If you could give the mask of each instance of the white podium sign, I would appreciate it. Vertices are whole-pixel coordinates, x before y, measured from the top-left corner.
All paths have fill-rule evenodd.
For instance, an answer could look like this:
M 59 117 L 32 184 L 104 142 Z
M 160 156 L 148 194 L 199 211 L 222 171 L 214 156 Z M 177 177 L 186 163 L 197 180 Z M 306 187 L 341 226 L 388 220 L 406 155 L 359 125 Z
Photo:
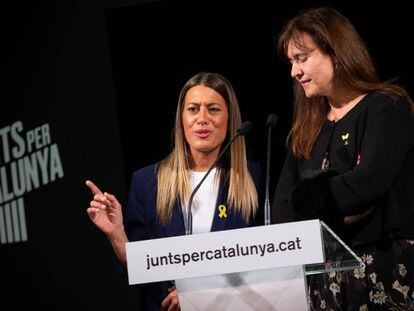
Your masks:
M 305 221 L 207 233 L 126 243 L 129 284 L 137 284 L 221 274 L 289 266 L 317 263 L 324 261 L 320 224 L 319 220 L 310 220 Z

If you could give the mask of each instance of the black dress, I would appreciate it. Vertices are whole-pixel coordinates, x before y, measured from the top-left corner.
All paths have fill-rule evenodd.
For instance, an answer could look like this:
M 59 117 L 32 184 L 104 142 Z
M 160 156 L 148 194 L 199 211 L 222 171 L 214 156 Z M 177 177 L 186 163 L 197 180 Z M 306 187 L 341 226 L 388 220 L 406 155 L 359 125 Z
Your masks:
M 273 223 L 281 223 L 303 219 L 320 218 L 328 222 L 343 239 L 365 262 L 366 268 L 348 272 L 317 275 L 308 278 L 311 308 L 317 310 L 414 310 L 414 133 L 414 124 L 408 103 L 403 100 L 395 102 L 389 96 L 376 92 L 367 95 L 338 122 L 326 120 L 314 145 L 309 159 L 297 158 L 288 150 L 273 200 L 272 216 Z M 358 215 L 367 211 L 367 216 L 349 225 L 344 225 L 344 217 Z

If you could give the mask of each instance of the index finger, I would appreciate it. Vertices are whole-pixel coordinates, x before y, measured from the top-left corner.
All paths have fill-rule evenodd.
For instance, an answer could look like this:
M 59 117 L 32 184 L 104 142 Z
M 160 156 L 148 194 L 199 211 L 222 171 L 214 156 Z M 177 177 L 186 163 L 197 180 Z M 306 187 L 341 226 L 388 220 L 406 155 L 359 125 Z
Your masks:
M 166 309 L 170 306 L 172 298 L 172 294 L 170 294 L 172 293 L 168 294 L 166 298 L 162 301 L 161 305 L 161 309 L 164 310 L 168 310 Z
M 85 184 L 86 184 L 87 187 L 91 190 L 93 194 L 102 194 L 101 190 L 91 181 L 89 180 L 87 180 Z

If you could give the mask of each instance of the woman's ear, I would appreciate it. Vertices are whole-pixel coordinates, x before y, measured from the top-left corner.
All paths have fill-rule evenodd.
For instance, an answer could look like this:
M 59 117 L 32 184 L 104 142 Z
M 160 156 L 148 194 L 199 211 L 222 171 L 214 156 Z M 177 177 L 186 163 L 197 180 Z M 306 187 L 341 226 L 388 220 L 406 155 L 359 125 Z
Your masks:
M 338 57 L 334 55 L 334 56 L 331 57 L 333 66 L 335 71 L 337 71 L 339 69 L 339 65 L 340 66 Z

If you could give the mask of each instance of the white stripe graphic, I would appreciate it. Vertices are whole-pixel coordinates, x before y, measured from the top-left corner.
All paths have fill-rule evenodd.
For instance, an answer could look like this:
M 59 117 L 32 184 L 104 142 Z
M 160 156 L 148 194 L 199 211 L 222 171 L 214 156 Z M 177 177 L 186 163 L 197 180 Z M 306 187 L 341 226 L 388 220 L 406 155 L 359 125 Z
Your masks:
M 27 241 L 28 237 L 27 236 L 26 222 L 25 218 L 24 203 L 23 198 L 19 198 L 18 200 L 19 216 L 20 222 L 21 236 L 21 240 L 23 241 Z
M 7 242 L 6 235 L 5 225 L 3 213 L 3 208 L 4 207 L 0 206 L 0 240 L 1 244 L 5 244 Z
M 20 237 L 19 222 L 17 210 L 17 203 L 15 200 L 11 202 L 11 208 L 13 224 L 14 242 L 20 242 Z
M 13 241 L 12 225 L 11 220 L 10 209 L 10 205 L 11 204 L 7 203 L 4 205 L 5 213 L 6 227 L 7 235 L 7 239 L 9 243 L 12 243 Z

